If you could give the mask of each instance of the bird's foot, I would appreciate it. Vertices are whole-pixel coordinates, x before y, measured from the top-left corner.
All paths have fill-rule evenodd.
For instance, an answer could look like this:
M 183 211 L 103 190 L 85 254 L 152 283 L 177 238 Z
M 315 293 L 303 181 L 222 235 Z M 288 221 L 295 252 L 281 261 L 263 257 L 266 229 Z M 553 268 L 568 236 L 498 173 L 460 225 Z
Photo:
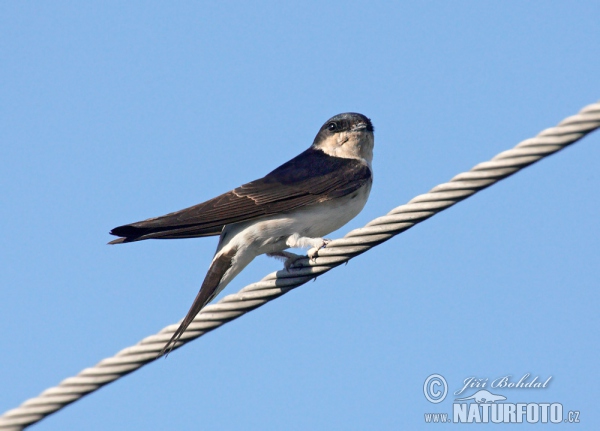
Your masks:
M 281 251 L 282 252 L 267 253 L 267 256 L 277 258 L 284 261 L 284 266 L 287 271 L 291 273 L 291 270 L 294 266 L 296 262 L 300 260 L 305 258 L 305 256 L 289 252 Z
M 318 256 L 318 253 L 320 249 L 326 248 L 327 244 L 328 244 L 332 241 L 329 239 L 321 239 L 321 244 L 312 248 L 307 251 L 307 256 L 308 256 L 310 260 L 315 261 Z
M 296 233 L 289 237 L 286 241 L 286 245 L 291 248 L 299 248 L 310 247 L 306 255 L 312 260 L 316 260 L 319 250 L 326 247 L 331 240 L 322 238 L 302 237 L 300 234 Z

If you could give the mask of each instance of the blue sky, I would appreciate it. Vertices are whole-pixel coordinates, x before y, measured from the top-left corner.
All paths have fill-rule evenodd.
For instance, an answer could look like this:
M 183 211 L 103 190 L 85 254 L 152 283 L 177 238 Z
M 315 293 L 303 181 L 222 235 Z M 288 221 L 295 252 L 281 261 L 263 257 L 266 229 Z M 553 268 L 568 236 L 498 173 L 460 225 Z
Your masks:
M 112 227 L 187 207 L 263 175 L 308 147 L 324 120 L 340 112 L 357 111 L 371 117 L 376 128 L 375 179 L 371 197 L 362 213 L 332 237 L 340 236 L 571 115 L 600 98 L 600 3 L 592 1 L 516 2 L 307 2 L 303 3 L 181 2 L 3 2 L 0 6 L 0 182 L 1 186 L 0 297 L 0 412 L 10 408 L 183 317 L 197 291 L 216 246 L 216 239 L 144 242 L 115 247 L 105 245 Z M 599 325 L 599 185 L 600 137 L 598 133 L 490 188 L 308 284 L 47 418 L 33 430 L 87 429 L 362 430 L 426 429 L 424 413 L 451 411 L 451 399 L 432 405 L 423 396 L 423 383 L 430 374 L 440 373 L 456 391 L 466 377 L 553 376 L 548 389 L 499 391 L 511 401 L 561 402 L 566 410 L 581 410 L 581 430 L 600 426 L 597 404 Z M 259 256 L 223 293 L 231 293 L 281 267 L 279 261 Z

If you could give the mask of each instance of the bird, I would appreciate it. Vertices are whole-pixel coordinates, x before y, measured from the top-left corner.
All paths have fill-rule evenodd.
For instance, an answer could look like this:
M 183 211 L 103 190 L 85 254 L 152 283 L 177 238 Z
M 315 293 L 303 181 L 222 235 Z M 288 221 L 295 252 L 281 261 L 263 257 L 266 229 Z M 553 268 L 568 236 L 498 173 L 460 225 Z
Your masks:
M 369 196 L 373 179 L 374 128 L 370 119 L 362 114 L 350 112 L 335 115 L 323 124 L 309 148 L 263 177 L 202 203 L 179 211 L 114 228 L 109 233 L 119 237 L 108 244 L 119 244 L 151 239 L 171 239 L 219 236 L 218 246 L 202 285 L 186 316 L 159 355 L 164 355 L 170 352 L 198 313 L 213 299 L 256 257 L 263 254 L 284 260 L 285 270 L 291 271 L 298 260 L 306 257 L 285 250 L 289 248 L 309 248 L 306 256 L 315 261 L 320 250 L 331 241 L 322 237 L 344 226 L 363 209 Z

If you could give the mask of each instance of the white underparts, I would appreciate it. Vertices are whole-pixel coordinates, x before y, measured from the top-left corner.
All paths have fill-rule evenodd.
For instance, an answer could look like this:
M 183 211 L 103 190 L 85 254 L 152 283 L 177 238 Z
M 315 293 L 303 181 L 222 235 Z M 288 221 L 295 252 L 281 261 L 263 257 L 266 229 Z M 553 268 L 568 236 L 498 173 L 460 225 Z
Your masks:
M 289 237 L 286 241 L 286 245 L 291 248 L 319 248 L 323 246 L 324 242 L 323 238 L 302 237 L 299 233 L 295 233 Z

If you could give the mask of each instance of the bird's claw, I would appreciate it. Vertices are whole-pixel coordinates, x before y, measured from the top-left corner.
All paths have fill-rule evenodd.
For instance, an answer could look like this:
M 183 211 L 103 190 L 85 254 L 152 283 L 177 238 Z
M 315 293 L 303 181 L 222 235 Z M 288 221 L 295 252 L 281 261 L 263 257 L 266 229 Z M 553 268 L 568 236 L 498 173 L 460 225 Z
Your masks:
M 284 264 L 285 271 L 291 272 L 292 267 L 293 268 L 297 261 L 307 258 L 304 256 L 289 252 L 283 251 L 276 252 L 268 253 L 267 252 L 267 256 L 274 257 L 278 259 L 283 260 Z
M 299 255 L 295 255 L 295 256 L 287 258 L 284 262 L 284 266 L 287 272 L 291 272 L 292 267 L 293 268 L 297 261 L 298 261 L 305 258 L 304 256 Z
M 308 256 L 310 260 L 314 262 L 318 256 L 318 252 L 322 249 L 327 247 L 327 245 L 332 241 L 329 239 L 322 239 L 322 244 L 318 247 L 314 247 L 308 250 L 307 252 L 307 256 Z

